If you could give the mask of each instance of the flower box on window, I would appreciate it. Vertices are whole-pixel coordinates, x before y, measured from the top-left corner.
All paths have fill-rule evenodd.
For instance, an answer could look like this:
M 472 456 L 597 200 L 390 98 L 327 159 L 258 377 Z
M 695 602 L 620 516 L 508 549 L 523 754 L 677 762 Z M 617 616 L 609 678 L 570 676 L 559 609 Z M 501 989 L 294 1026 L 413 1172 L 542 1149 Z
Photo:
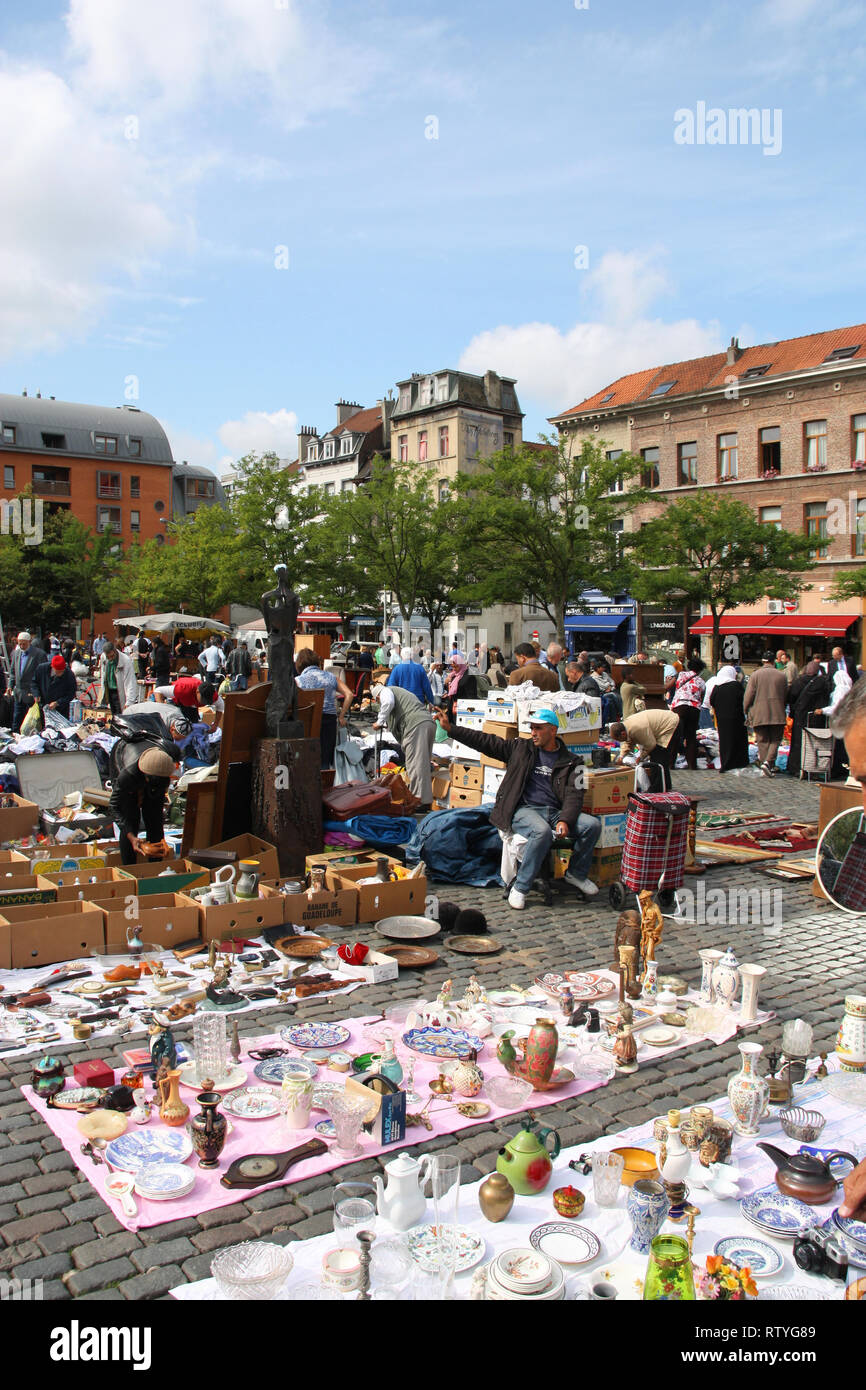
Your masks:
M 851 468 L 856 471 L 866 471 L 866 459 L 856 459 L 851 462 Z
M 772 468 L 766 468 L 761 474 L 761 478 L 764 480 L 772 480 L 780 477 L 782 471 Z
M 806 465 L 806 471 L 813 473 L 827 471 L 827 463 L 811 463 Z

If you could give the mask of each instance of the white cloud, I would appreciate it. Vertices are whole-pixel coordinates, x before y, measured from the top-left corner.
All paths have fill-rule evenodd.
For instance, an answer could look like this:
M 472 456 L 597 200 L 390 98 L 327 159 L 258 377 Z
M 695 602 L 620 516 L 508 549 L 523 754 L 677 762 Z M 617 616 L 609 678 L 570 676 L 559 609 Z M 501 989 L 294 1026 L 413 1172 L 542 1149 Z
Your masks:
M 228 457 L 221 459 L 220 463 L 229 466 L 235 460 L 253 451 L 260 453 L 273 451 L 281 458 L 295 458 L 297 451 L 298 416 L 293 412 L 282 408 L 274 412 L 258 411 L 247 411 L 241 419 L 225 421 L 218 429 L 218 437 L 229 453 Z
M 207 468 L 219 473 L 218 449 L 213 439 L 203 438 L 181 428 L 176 428 L 162 418 L 160 422 L 163 425 L 170 443 L 174 460 L 179 463 L 183 462 Z
M 56 348 L 66 337 L 81 338 L 101 314 L 115 283 L 135 284 L 150 264 L 176 241 L 178 233 L 162 206 L 161 190 L 118 138 L 115 142 L 60 77 L 44 69 L 6 67 L 0 70 L 0 128 L 16 135 L 0 144 L 0 182 L 15 195 L 5 198 L 0 226 L 0 338 L 4 354 Z
M 654 264 L 653 253 L 608 253 L 591 274 L 586 289 L 599 305 L 599 318 L 581 321 L 564 331 L 549 323 L 534 322 L 521 325 L 502 325 L 476 335 L 461 355 L 460 367 L 479 374 L 489 368 L 517 379 L 518 394 L 524 404 L 533 400 L 550 416 L 576 404 L 616 378 L 644 368 L 719 351 L 724 339 L 718 322 L 703 324 L 692 318 L 667 322 L 658 317 L 647 317 L 647 309 L 668 286 L 666 274 Z

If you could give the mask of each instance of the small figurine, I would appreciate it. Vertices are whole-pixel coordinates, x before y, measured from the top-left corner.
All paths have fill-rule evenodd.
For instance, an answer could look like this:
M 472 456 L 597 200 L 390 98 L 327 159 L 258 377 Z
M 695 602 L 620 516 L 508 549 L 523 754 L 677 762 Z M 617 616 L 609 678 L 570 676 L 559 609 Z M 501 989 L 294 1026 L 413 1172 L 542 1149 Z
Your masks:
M 819 1053 L 820 1061 L 815 1073 L 816 1078 L 822 1079 L 827 1077 L 828 1071 L 826 1064 L 828 1054 L 825 1052 Z
M 656 947 L 662 937 L 663 925 L 663 916 L 658 906 L 653 900 L 653 893 L 648 889 L 640 892 L 638 896 L 641 907 L 641 934 L 640 945 L 641 955 L 645 966 L 648 961 L 654 960 Z
M 621 1019 L 617 1029 L 613 1050 L 617 1071 L 623 1074 L 629 1074 L 637 1071 L 637 1047 L 630 1024 Z
M 461 1005 L 466 1008 L 473 1008 L 482 1002 L 484 998 L 484 991 L 478 982 L 477 978 L 474 974 L 470 976 Z
M 215 988 L 220 989 L 225 988 L 228 984 L 230 972 L 230 968 L 228 964 L 221 961 L 215 967 L 211 983 Z
M 158 1073 L 161 1064 L 165 1063 L 167 1069 L 173 1069 L 177 1064 L 177 1048 L 170 1028 L 161 1026 L 157 1024 L 151 1029 L 150 1040 L 150 1051 L 151 1061 Z
M 213 971 L 216 967 L 217 951 L 217 943 L 215 939 L 212 939 L 209 944 L 208 951 L 208 958 L 207 965 L 209 969 Z
M 567 1023 L 571 1018 L 574 1012 L 575 1004 L 574 996 L 571 990 L 566 986 L 561 993 L 559 1001 L 559 1008 Z
M 620 970 L 620 947 L 634 947 L 636 955 L 641 942 L 641 920 L 640 915 L 635 909 L 629 909 L 622 912 L 618 917 L 615 930 L 614 961 L 610 968 L 614 971 Z
M 618 1010 L 618 1017 L 623 1025 L 632 1025 L 634 1018 L 634 1011 L 632 1006 L 628 1001 L 624 1000 L 620 1004 Z
M 448 1008 L 451 1000 L 453 989 L 453 984 L 451 979 L 447 979 L 443 984 L 437 996 L 436 1002 L 436 1006 L 440 1009 L 444 1010 Z

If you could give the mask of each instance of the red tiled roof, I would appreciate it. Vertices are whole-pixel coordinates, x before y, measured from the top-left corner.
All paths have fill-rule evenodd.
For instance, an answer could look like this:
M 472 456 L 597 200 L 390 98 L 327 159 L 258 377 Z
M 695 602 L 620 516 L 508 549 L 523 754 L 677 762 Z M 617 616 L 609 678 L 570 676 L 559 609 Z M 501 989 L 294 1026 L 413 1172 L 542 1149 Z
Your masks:
M 334 436 L 348 430 L 354 433 L 368 433 L 382 423 L 382 411 L 378 406 L 358 411 L 349 417 L 341 424 L 333 428 L 323 437 Z
M 735 375 L 741 380 L 749 368 L 769 364 L 767 372 L 755 380 L 764 381 L 775 376 L 819 367 L 834 350 L 857 344 L 859 349 L 850 360 L 866 361 L 866 323 L 743 349 L 734 365 L 728 364 L 726 352 L 651 368 L 619 378 L 577 405 L 551 418 L 558 420 L 604 408 L 610 410 L 648 400 L 657 386 L 669 381 L 674 383 L 668 392 L 656 398 L 659 402 L 703 390 L 723 388 L 727 383 L 726 378 Z

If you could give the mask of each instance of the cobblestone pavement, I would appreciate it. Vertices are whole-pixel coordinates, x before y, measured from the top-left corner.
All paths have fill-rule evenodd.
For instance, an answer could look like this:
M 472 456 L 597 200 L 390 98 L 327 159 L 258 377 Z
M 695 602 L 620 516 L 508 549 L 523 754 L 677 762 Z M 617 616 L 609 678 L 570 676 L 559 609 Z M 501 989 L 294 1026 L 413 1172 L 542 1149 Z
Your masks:
M 206 1277 L 217 1248 L 261 1236 L 285 1244 L 330 1230 L 333 1174 L 294 1183 L 201 1215 L 132 1233 L 126 1232 L 17 1088 L 29 1080 L 29 1060 L 0 1063 L 0 1274 L 43 1279 L 45 1299 L 161 1299 L 173 1285 Z M 760 998 L 780 1016 L 756 1035 L 765 1045 L 779 1041 L 781 1019 L 801 1015 L 814 1023 L 817 1050 L 832 1049 L 844 991 L 866 986 L 866 926 L 812 896 L 811 887 L 763 877 L 747 867 L 711 869 L 704 878 L 707 888 L 766 887 L 779 890 L 782 921 L 761 924 L 693 925 L 667 922 L 658 956 L 663 970 L 699 983 L 699 948 L 732 944 L 739 959 L 768 965 Z M 242 1015 L 242 1032 L 248 1038 L 274 1032 L 290 1018 L 370 1014 L 392 1002 L 434 992 L 450 974 L 458 991 L 472 969 L 489 988 L 525 982 L 540 969 L 563 967 L 599 968 L 611 962 L 616 915 L 602 893 L 592 906 L 565 897 L 546 910 L 534 894 L 522 914 L 508 909 L 502 891 L 443 885 L 437 891 L 462 905 L 480 907 L 507 950 L 487 961 L 455 956 L 443 947 L 439 963 L 425 971 L 403 972 L 398 981 L 357 991 L 345 1002 L 307 1000 L 296 1009 Z M 545 1108 L 543 1122 L 557 1126 L 564 1147 L 644 1121 L 675 1102 L 698 1103 L 720 1094 L 737 1063 L 736 1040 L 719 1047 L 707 1043 L 651 1065 L 588 1095 Z M 675 787 L 707 797 L 703 809 L 731 807 L 817 820 L 818 787 L 779 776 L 775 780 L 678 772 Z M 513 1121 L 464 1129 L 458 1139 L 428 1138 L 425 1146 L 457 1148 L 463 1157 L 467 1181 L 489 1172 Z M 120 1066 L 120 1053 L 97 1043 L 69 1051 L 71 1061 L 95 1052 Z M 369 1159 L 339 1170 L 346 1177 L 380 1171 L 381 1159 Z M 352 929 L 360 940 L 374 941 L 372 926 Z M 190 1037 L 192 1028 L 179 1027 L 178 1036 Z

